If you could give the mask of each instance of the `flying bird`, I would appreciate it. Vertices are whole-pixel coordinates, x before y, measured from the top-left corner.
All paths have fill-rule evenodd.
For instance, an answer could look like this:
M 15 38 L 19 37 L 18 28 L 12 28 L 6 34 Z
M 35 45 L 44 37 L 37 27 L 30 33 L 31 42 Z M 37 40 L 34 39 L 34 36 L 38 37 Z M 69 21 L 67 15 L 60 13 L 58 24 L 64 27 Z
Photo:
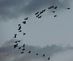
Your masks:
M 38 19 L 39 19 L 43 16 L 39 16 Z
M 24 19 L 24 20 L 28 20 L 28 17 L 27 17 L 25 18 Z
M 26 49 L 23 48 L 22 50 L 24 51 Z
M 50 6 L 50 7 L 47 8 L 50 9 L 54 8 L 54 6 Z
M 21 52 L 22 55 L 24 52 Z
M 31 51 L 27 52 L 30 53 L 31 53 Z
M 14 34 L 14 38 L 18 37 L 17 36 L 17 34 Z
M 45 55 L 46 54 L 43 54 L 43 58 Z
M 24 21 L 21 23 L 26 24 L 26 21 Z
M 35 15 L 36 15 L 40 12 L 36 12 Z
M 69 10 L 70 10 L 70 8 L 66 8 Z
M 23 35 L 26 35 L 26 33 L 23 33 Z
M 14 47 L 15 48 L 19 45 L 17 44 L 15 44 Z
M 35 54 L 38 55 L 38 53 Z
M 20 49 L 21 49 L 21 47 L 17 48 Z
M 54 13 L 57 11 L 52 11 Z
M 48 60 L 50 60 L 50 57 L 48 57 Z
M 57 9 L 59 7 L 55 6 L 54 9 Z
M 19 30 L 19 32 L 22 32 L 22 30 Z
M 54 15 L 54 17 L 57 17 L 57 15 Z
M 25 47 L 25 45 L 24 43 L 22 47 Z

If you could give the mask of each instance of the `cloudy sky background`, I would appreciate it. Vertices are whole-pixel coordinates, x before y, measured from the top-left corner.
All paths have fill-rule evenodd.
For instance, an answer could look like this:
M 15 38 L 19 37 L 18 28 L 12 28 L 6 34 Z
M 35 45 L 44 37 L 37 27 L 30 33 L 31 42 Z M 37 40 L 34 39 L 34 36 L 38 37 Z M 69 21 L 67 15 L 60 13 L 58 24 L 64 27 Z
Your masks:
M 17 38 L 23 40 L 23 42 L 24 42 L 29 45 L 38 46 L 43 47 L 47 45 L 53 45 L 53 44 L 65 46 L 67 45 L 69 46 L 71 45 L 72 47 L 73 43 L 73 19 L 72 21 L 73 17 L 73 5 L 72 0 L 44 0 L 46 1 L 42 0 L 0 0 L 0 46 L 5 42 L 8 40 L 12 39 L 13 35 L 16 33 L 18 33 L 17 30 L 17 24 L 22 22 L 25 17 L 29 16 L 29 20 L 28 20 L 26 25 L 23 25 L 22 23 L 22 29 L 25 33 L 26 31 L 26 36 L 22 36 L 22 33 L 19 33 L 18 36 Z M 53 14 L 48 10 L 41 16 L 43 16 L 42 18 L 38 20 L 34 15 L 35 12 L 40 10 L 44 8 L 46 8 L 50 5 L 52 5 L 53 4 L 58 5 L 59 8 L 58 9 L 56 13 L 58 15 L 55 19 L 53 16 L 55 14 Z M 65 9 L 68 7 L 72 8 L 69 10 Z M 58 57 L 57 55 L 54 59 L 53 57 L 54 60 L 56 58 L 58 61 L 57 57 Z M 69 57 L 71 56 L 68 53 Z M 60 55 L 59 53 L 58 55 Z

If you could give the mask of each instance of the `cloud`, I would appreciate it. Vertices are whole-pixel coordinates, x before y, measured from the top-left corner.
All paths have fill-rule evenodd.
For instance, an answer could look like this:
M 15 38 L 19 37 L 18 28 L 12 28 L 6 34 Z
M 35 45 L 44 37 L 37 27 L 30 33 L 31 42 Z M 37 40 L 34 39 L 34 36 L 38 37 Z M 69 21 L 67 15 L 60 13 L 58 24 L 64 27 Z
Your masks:
M 20 54 L 21 50 L 18 50 L 18 48 L 14 49 L 13 47 L 14 41 L 17 41 L 17 39 L 12 39 L 8 41 L 4 43 L 5 44 L 1 46 L 0 49 L 0 60 L 3 61 L 7 61 L 5 60 L 9 61 L 13 60 L 11 61 L 24 61 L 22 60 L 29 61 L 33 61 L 33 60 L 37 61 L 41 60 L 42 61 L 42 60 L 47 61 L 47 59 L 50 55 L 51 56 L 57 55 L 57 53 L 61 53 L 69 50 L 73 50 L 73 46 L 72 48 L 70 47 L 66 48 L 68 47 L 64 47 L 55 45 L 43 47 L 44 48 L 32 46 L 26 45 L 25 49 L 26 49 L 24 53 L 25 54 Z M 43 58 L 42 55 L 43 54 L 45 53 L 46 54 L 46 58 Z M 29 54 L 27 53 L 30 49 L 33 53 Z M 37 53 L 38 51 L 39 56 L 36 56 L 35 53 Z
M 55 0 L 44 0 L 46 1 L 42 0 L 0 0 L 0 16 L 1 20 L 11 19 L 16 18 L 18 18 L 20 16 L 28 14 L 28 15 L 36 11 L 37 10 L 38 10 L 43 7 L 49 5 L 47 6 L 54 4 L 58 4 L 56 5 L 63 7 L 61 6 L 65 4 L 63 4 L 65 1 L 67 4 L 67 0 L 64 0 L 64 2 L 63 1 Z

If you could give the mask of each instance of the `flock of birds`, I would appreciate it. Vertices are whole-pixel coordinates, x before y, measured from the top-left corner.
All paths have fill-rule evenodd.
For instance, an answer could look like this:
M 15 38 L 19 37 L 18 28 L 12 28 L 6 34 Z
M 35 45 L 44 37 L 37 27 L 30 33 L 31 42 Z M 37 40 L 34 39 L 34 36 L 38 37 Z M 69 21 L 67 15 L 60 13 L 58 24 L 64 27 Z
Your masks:
M 22 55 L 24 53 L 26 49 L 24 48 L 26 47 L 24 43 L 21 47 L 19 47 L 18 46 L 18 43 L 21 41 L 15 41 L 14 49 L 15 48 L 17 48 L 17 46 L 19 50 L 21 49 L 22 50 L 21 53 Z M 40 12 L 36 12 L 35 14 L 36 18 L 40 19 L 41 18 L 42 18 L 41 14 L 42 14 L 47 10 L 45 9 L 41 10 Z M 48 7 L 48 9 L 55 9 L 51 12 L 55 13 L 57 8 L 59 7 L 57 6 L 53 6 L 55 5 Z M 22 28 L 21 24 L 18 24 L 18 32 L 22 32 Z M 23 19 L 25 20 L 21 23 L 25 24 L 26 24 L 26 23 L 29 18 L 30 17 L 27 17 Z M 17 34 L 14 34 L 14 38 L 17 38 Z M 32 51 L 29 50 L 28 52 L 30 55 Z M 39 56 L 39 53 L 34 54 L 37 56 Z M 44 54 L 41 56 L 46 57 L 46 55 Z M 25 33 L 24 31 L 23 36 L 27 34 Z M 50 60 L 50 56 L 49 55 L 48 60 Z M 56 13 L 54 16 L 55 17 L 57 17 Z M 71 8 L 66 8 L 69 10 Z

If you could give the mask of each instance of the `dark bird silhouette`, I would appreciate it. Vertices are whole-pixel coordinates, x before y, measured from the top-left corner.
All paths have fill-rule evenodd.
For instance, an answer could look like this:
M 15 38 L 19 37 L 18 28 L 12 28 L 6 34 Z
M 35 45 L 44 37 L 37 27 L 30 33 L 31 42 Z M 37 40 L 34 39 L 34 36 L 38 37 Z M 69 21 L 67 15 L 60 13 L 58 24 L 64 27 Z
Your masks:
M 36 12 L 35 15 L 39 14 L 39 12 Z
M 21 23 L 26 24 L 26 21 L 24 21 Z
M 38 55 L 38 53 L 35 54 Z
M 43 10 L 41 11 L 44 12 L 47 10 L 45 9 Z
M 42 11 L 39 13 L 42 14 L 44 12 Z
M 39 13 L 38 15 L 35 17 L 39 17 Z
M 20 49 L 21 49 L 21 47 L 17 48 Z
M 23 48 L 22 50 L 24 51 L 26 49 Z
M 21 41 L 19 40 L 20 41 L 15 41 L 15 43 L 17 43 Z
M 55 6 L 54 9 L 57 9 L 59 7 Z
M 57 17 L 57 15 L 54 15 L 54 17 Z
M 43 58 L 45 55 L 46 54 L 43 54 Z
M 30 53 L 31 53 L 31 51 L 27 52 Z
M 50 9 L 54 8 L 54 6 L 50 6 L 50 7 L 47 8 Z
M 21 26 L 21 24 L 18 24 L 18 26 Z
M 22 32 L 22 30 L 19 30 L 19 32 Z
M 50 57 L 48 57 L 48 60 L 50 60 Z
M 57 11 L 52 11 L 54 13 Z
M 43 16 L 39 16 L 38 19 L 39 19 Z
M 24 52 L 21 52 L 22 55 Z
M 21 30 L 21 26 L 19 26 L 18 30 Z
M 21 40 L 17 41 L 17 42 L 21 42 L 19 41 Z
M 14 34 L 14 38 L 18 37 L 17 36 L 17 34 Z
M 15 44 L 14 47 L 15 48 L 19 45 L 17 44 Z
M 25 45 L 24 43 L 22 47 L 25 47 Z
M 70 8 L 66 8 L 69 10 L 70 10 Z
M 26 35 L 26 33 L 23 33 L 23 35 Z
M 24 20 L 28 20 L 28 17 L 27 17 L 25 18 L 24 19 Z

